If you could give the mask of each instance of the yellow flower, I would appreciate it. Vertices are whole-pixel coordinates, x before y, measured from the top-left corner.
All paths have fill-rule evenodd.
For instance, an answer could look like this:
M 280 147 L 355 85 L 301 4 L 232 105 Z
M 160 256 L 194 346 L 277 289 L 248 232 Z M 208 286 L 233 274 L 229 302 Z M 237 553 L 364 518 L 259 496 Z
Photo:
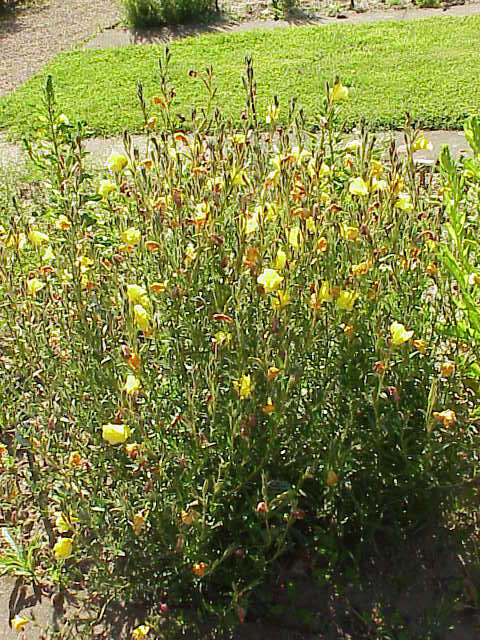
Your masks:
M 258 208 L 253 212 L 247 212 L 244 222 L 243 228 L 245 235 L 249 235 L 253 233 L 258 229 L 259 223 L 259 213 Z
M 258 276 L 257 280 L 258 284 L 262 285 L 266 293 L 271 293 L 280 286 L 284 279 L 282 276 L 280 276 L 276 270 L 267 268 Z
M 307 218 L 306 225 L 307 230 L 311 233 L 313 234 L 317 231 L 316 230 L 314 218 L 310 216 L 311 217 Z
M 456 419 L 456 413 L 452 410 L 448 409 L 441 412 L 433 412 L 433 416 L 437 421 L 442 422 L 445 427 L 450 427 Z
M 275 411 L 275 407 L 272 401 L 271 397 L 268 397 L 267 402 L 266 404 L 262 406 L 262 410 L 265 414 L 269 415 Z
M 317 296 L 317 301 L 322 302 L 331 302 L 333 298 L 330 289 L 330 285 L 328 281 L 323 281 L 319 289 Z
M 341 290 L 338 297 L 337 302 L 338 309 L 342 309 L 348 311 L 352 311 L 354 304 L 359 295 L 355 291 Z
M 145 524 L 145 518 L 143 512 L 139 512 L 134 515 L 133 520 L 133 524 L 132 524 L 135 534 L 138 536 L 141 532 Z
M 27 280 L 27 288 L 28 292 L 30 295 L 35 296 L 37 292 L 38 292 L 46 286 L 46 283 L 42 281 L 37 278 L 34 278 Z
M 413 331 L 407 331 L 404 325 L 395 321 L 391 325 L 390 329 L 391 335 L 391 342 L 393 347 L 399 346 L 410 340 L 413 335 Z
M 57 219 L 55 223 L 55 225 L 56 229 L 64 231 L 68 230 L 71 226 L 71 222 L 70 221 L 65 215 L 61 214 Z
M 54 554 L 57 559 L 65 559 L 71 556 L 72 552 L 73 544 L 73 538 L 68 538 L 60 537 L 54 546 Z
M 188 266 L 189 265 L 196 259 L 197 255 L 197 253 L 193 244 L 189 243 L 186 250 L 185 255 L 185 262 Z
M 36 229 L 33 229 L 29 232 L 28 237 L 29 241 L 35 246 L 38 247 L 45 243 L 49 242 L 49 237 L 47 234 L 40 231 Z
M 131 431 L 128 425 L 123 424 L 115 424 L 109 423 L 102 426 L 102 435 L 103 439 L 107 441 L 110 445 L 122 444 L 130 437 Z
M 195 208 L 195 215 L 193 221 L 197 226 L 201 226 L 205 224 L 208 218 L 210 211 L 209 206 L 206 202 L 202 202 L 197 204 Z
M 12 629 L 17 632 L 21 631 L 25 625 L 29 623 L 30 621 L 29 619 L 25 617 L 20 615 L 16 615 L 10 622 Z
M 286 254 L 284 250 L 280 248 L 277 252 L 274 264 L 275 269 L 280 270 L 284 268 L 286 264 L 287 258 Z
M 131 284 L 127 286 L 127 296 L 131 304 L 134 305 L 139 304 L 145 307 L 149 307 L 150 303 L 147 292 L 144 288 L 135 284 Z
M 299 239 L 301 239 L 301 232 L 300 228 L 298 226 L 291 228 L 288 233 L 288 241 L 290 245 L 291 246 L 295 249 L 299 249 Z
M 386 190 L 388 185 L 386 181 L 382 179 L 379 179 L 374 175 L 371 180 L 370 187 L 372 192 L 374 193 L 378 191 L 382 191 Z
M 104 199 L 107 199 L 109 194 L 114 191 L 116 190 L 116 184 L 108 180 L 101 180 L 99 185 L 98 192 L 100 196 Z
M 347 101 L 349 94 L 349 89 L 338 81 L 336 81 L 333 87 L 330 91 L 330 98 L 333 103 L 341 101 Z
M 141 387 L 141 381 L 133 375 L 129 374 L 122 389 L 124 391 L 129 395 L 133 395 L 139 391 Z
M 133 246 L 137 245 L 141 239 L 141 234 L 139 230 L 133 227 L 131 227 L 122 232 L 121 237 L 123 241 L 126 245 Z
M 233 383 L 234 388 L 238 395 L 242 399 L 248 399 L 252 394 L 252 386 L 251 375 L 243 374 L 238 380 L 234 380 Z
M 412 203 L 410 195 L 407 193 L 403 192 L 398 194 L 398 199 L 395 204 L 395 207 L 403 211 L 411 211 L 413 208 L 413 203 Z
M 350 194 L 361 197 L 364 197 L 368 195 L 368 187 L 366 183 L 362 177 L 357 177 L 350 182 L 349 189 Z
M 134 307 L 134 318 L 135 322 L 141 331 L 143 331 L 146 336 L 150 336 L 153 331 L 152 326 L 150 322 L 150 317 L 148 313 L 144 307 L 140 304 L 136 304 Z
M 287 291 L 279 291 L 274 298 L 273 296 L 271 303 L 274 310 L 281 310 L 290 304 L 290 297 Z
M 279 117 L 279 105 L 275 103 L 271 103 L 268 107 L 266 119 L 266 123 L 269 124 L 273 123 L 277 121 Z
M 227 332 L 222 331 L 218 331 L 215 335 L 215 339 L 216 343 L 220 346 L 228 346 L 230 343 L 232 339 L 232 334 Z
M 358 227 L 350 226 L 346 224 L 342 224 L 341 229 L 341 233 L 342 237 L 346 240 L 355 242 L 358 239 L 359 235 L 359 231 Z
M 143 624 L 134 629 L 132 633 L 132 640 L 144 640 L 149 634 L 151 630 L 151 626 L 147 624 Z
M 198 562 L 200 563 L 195 563 L 192 570 L 195 576 L 200 578 L 204 576 L 206 571 L 207 565 L 203 562 Z
M 106 163 L 107 168 L 114 173 L 119 173 L 126 167 L 128 163 L 128 159 L 123 155 L 112 151 Z
M 338 477 L 336 473 L 332 470 L 330 469 L 327 474 L 327 478 L 326 483 L 329 488 L 333 488 L 337 485 L 338 481 Z
M 60 533 L 65 533 L 73 529 L 74 524 L 78 522 L 78 519 L 72 516 L 68 516 L 61 512 L 57 512 L 56 515 L 55 525 Z
M 41 248 L 40 251 L 41 257 L 43 262 L 50 262 L 55 259 L 55 255 L 50 245 Z
M 431 142 L 423 135 L 420 135 L 415 141 L 411 149 L 415 152 L 419 150 L 426 150 L 430 151 L 433 150 L 433 146 Z

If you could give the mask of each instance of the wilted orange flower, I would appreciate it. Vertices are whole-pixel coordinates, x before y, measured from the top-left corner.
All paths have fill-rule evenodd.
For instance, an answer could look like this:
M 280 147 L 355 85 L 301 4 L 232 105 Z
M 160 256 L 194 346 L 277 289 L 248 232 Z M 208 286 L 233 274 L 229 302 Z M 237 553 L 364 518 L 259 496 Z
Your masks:
M 318 241 L 317 244 L 317 252 L 322 253 L 326 252 L 328 249 L 328 242 L 326 238 L 322 236 Z
M 418 350 L 422 355 L 425 351 L 427 346 L 427 343 L 425 339 L 415 339 L 414 341 L 413 339 L 413 344 L 414 348 Z
M 141 532 L 145 524 L 145 518 L 143 512 L 139 512 L 134 515 L 132 524 L 135 534 L 138 536 Z
M 224 322 L 228 324 L 233 324 L 233 319 L 229 316 L 225 314 L 221 313 L 215 313 L 217 314 L 213 314 L 213 321 L 216 322 Z
M 150 291 L 155 294 L 157 295 L 161 294 L 165 292 L 167 287 L 167 283 L 165 282 L 153 282 L 149 287 Z
M 269 415 L 275 411 L 275 407 L 270 396 L 269 398 L 268 396 L 267 403 L 262 406 L 262 410 L 265 414 Z
M 331 469 L 330 469 L 327 474 L 327 478 L 326 482 L 328 487 L 333 488 L 337 485 L 338 481 L 338 477 L 336 473 Z
M 181 511 L 181 518 L 184 525 L 189 526 L 191 525 L 198 519 L 199 515 L 197 511 L 193 509 L 189 509 L 188 511 L 184 510 Z
M 370 261 L 367 260 L 358 264 L 352 265 L 352 271 L 353 275 L 357 277 L 361 277 L 366 274 L 367 274 L 370 268 Z
M 350 339 L 352 339 L 354 335 L 354 327 L 352 324 L 348 324 L 343 327 L 343 329 L 344 335 Z
M 274 366 L 270 367 L 269 366 L 267 373 L 267 377 L 269 381 L 273 381 L 279 374 L 280 373 L 280 369 Z
M 75 452 L 70 453 L 67 460 L 67 465 L 72 467 L 73 466 L 80 466 L 82 459 L 80 453 L 77 451 L 73 451 Z
M 435 264 L 436 263 L 431 262 L 427 265 L 426 270 L 426 272 L 429 276 L 434 277 L 437 273 L 437 268 Z
M 258 249 L 254 247 L 248 247 L 243 258 L 243 265 L 247 268 L 251 270 L 255 268 L 259 262 L 260 256 Z
M 440 365 L 441 376 L 446 378 L 451 376 L 453 374 L 454 370 L 455 367 L 453 362 L 447 360 L 443 363 Z
M 132 459 L 133 459 L 138 455 L 138 451 L 139 447 L 138 443 L 134 442 L 135 443 L 129 443 L 125 444 L 125 451 L 126 455 Z
M 198 577 L 202 578 L 205 574 L 207 567 L 206 563 L 204 562 L 198 562 L 200 563 L 195 563 L 192 570 L 195 576 Z
M 452 410 L 448 409 L 441 412 L 433 412 L 433 417 L 439 422 L 443 422 L 443 425 L 448 428 L 454 423 L 456 419 L 456 413 Z
M 161 246 L 160 243 L 159 243 L 155 241 L 149 240 L 145 242 L 145 246 L 147 250 L 151 252 L 155 252 L 159 250 Z

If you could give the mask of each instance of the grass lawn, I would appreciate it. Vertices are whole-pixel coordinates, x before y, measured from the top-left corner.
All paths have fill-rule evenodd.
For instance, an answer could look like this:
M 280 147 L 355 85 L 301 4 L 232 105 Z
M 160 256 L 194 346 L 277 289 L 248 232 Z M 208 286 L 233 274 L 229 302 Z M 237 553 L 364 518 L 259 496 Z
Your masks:
M 290 96 L 297 95 L 310 125 L 314 124 L 325 81 L 339 75 L 343 83 L 351 87 L 351 98 L 343 110 L 348 125 L 353 126 L 363 118 L 376 128 L 397 128 L 403 126 L 405 110 L 425 128 L 461 128 L 467 114 L 480 111 L 480 16 L 457 18 L 442 17 L 408 22 L 389 22 L 361 25 L 338 25 L 203 36 L 172 43 L 171 81 L 177 90 L 176 110 L 184 113 L 205 103 L 207 98 L 199 82 L 189 77 L 188 72 L 192 67 L 201 70 L 210 64 L 214 65 L 218 90 L 217 100 L 226 116 L 239 123 L 244 100 L 241 78 L 246 54 L 252 54 L 255 66 L 260 110 L 262 114 L 273 94 L 277 94 L 285 117 Z M 157 60 L 161 53 L 161 47 L 136 45 L 117 49 L 73 51 L 59 55 L 41 72 L 9 96 L 0 99 L 0 128 L 10 127 L 15 135 L 28 129 L 39 100 L 46 75 L 52 73 L 60 106 L 73 119 L 83 119 L 99 134 L 116 134 L 126 128 L 133 132 L 141 130 L 141 115 L 136 96 L 136 82 L 141 79 L 147 99 L 158 92 Z

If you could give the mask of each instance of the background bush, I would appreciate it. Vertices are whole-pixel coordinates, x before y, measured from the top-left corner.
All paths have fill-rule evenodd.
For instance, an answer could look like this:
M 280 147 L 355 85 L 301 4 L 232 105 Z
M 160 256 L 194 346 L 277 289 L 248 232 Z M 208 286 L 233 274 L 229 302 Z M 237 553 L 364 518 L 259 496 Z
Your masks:
M 149 27 L 178 24 L 193 19 L 203 19 L 209 12 L 214 10 L 216 5 L 215 0 L 122 0 L 122 4 L 129 24 L 136 27 Z

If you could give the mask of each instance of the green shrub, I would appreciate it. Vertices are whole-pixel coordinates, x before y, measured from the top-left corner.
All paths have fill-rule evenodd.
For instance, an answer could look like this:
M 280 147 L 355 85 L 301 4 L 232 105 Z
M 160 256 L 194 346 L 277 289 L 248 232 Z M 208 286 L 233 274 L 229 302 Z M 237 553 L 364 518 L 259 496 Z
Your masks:
M 129 24 L 136 27 L 149 27 L 178 24 L 194 19 L 203 19 L 209 12 L 214 10 L 216 5 L 214 0 L 122 0 L 122 4 Z
M 337 81 L 321 98 L 320 136 L 307 136 L 301 112 L 272 100 L 266 115 L 258 112 L 252 65 L 247 65 L 245 129 L 236 132 L 215 108 L 213 72 L 191 74 L 209 90 L 206 111 L 192 114 L 187 137 L 171 106 L 175 94 L 167 79 L 168 53 L 161 65 L 161 91 L 146 102 L 140 86 L 138 91 L 148 140 L 147 155 L 142 158 L 125 133 L 123 154 L 112 154 L 103 175 L 91 175 L 85 168 L 81 126 L 74 128 L 56 108 L 50 79 L 46 89 L 46 114 L 40 122 L 39 138 L 26 143 L 30 156 L 43 173 L 44 192 L 36 201 L 14 202 L 4 219 L 0 245 L 0 332 L 2 363 L 8 372 L 2 383 L 0 409 L 5 522 L 18 525 L 18 538 L 33 538 L 31 554 L 22 551 L 23 573 L 54 582 L 60 591 L 82 585 L 106 598 L 143 600 L 151 610 L 146 622 L 162 637 L 177 626 L 185 630 L 191 613 L 200 613 L 227 626 L 245 618 L 252 593 L 284 552 L 307 545 L 334 558 L 341 545 L 358 544 L 379 532 L 417 528 L 452 502 L 456 488 L 475 475 L 478 446 L 477 430 L 470 419 L 473 398 L 464 387 L 459 367 L 473 347 L 444 332 L 459 323 L 447 279 L 437 264 L 444 206 L 437 190 L 413 162 L 413 152 L 429 142 L 408 124 L 405 133 L 408 154 L 401 160 L 393 148 L 385 160 L 366 130 L 353 142 L 339 136 L 338 110 L 349 91 Z M 288 126 L 277 129 L 279 109 L 289 109 Z

